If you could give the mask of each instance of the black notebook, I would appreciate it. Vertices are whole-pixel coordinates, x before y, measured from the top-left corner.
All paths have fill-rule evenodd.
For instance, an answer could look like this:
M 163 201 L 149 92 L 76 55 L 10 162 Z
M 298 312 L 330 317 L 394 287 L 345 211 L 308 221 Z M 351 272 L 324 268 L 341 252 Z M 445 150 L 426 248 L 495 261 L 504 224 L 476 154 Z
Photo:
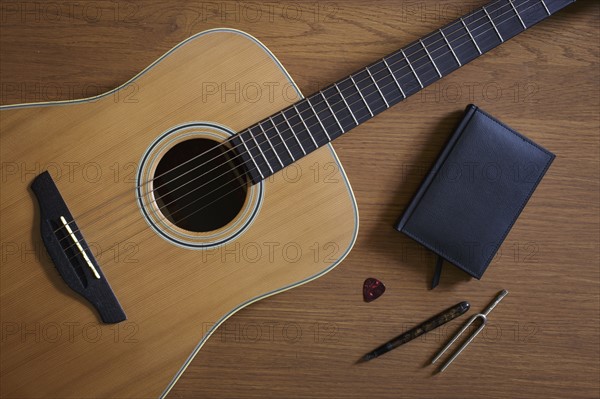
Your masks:
M 398 221 L 395 228 L 423 245 L 438 255 L 438 264 L 432 286 L 437 285 L 443 259 L 449 262 L 476 278 L 480 279 L 554 158 L 553 154 L 505 125 L 473 105 L 468 105 L 464 117 L 404 213 Z

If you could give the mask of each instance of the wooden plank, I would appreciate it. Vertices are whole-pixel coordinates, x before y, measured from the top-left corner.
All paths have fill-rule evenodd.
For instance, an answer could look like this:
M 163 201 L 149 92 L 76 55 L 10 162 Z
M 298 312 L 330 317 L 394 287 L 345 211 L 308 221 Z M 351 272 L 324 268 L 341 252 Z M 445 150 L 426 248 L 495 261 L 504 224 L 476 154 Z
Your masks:
M 598 397 L 598 306 L 599 178 L 598 24 L 600 5 L 590 0 L 577 3 L 347 135 L 334 143 L 353 186 L 361 212 L 361 232 L 353 252 L 338 269 L 317 281 L 250 306 L 229 319 L 206 344 L 171 393 L 171 397 L 263 398 L 268 397 L 431 397 L 460 398 L 485 395 L 497 398 Z M 385 0 L 369 3 L 358 1 L 303 3 L 292 2 L 256 3 L 253 9 L 231 1 L 193 4 L 182 0 L 169 2 L 149 1 L 137 5 L 131 2 L 94 1 L 101 13 L 94 24 L 94 9 L 80 4 L 62 8 L 60 21 L 54 17 L 54 8 L 28 3 L 30 13 L 21 14 L 14 2 L 4 3 L 0 28 L 2 104 L 87 96 L 105 91 L 126 81 L 174 45 L 197 31 L 224 26 L 245 30 L 262 40 L 279 58 L 307 95 L 408 43 L 471 10 L 474 4 L 453 0 L 438 3 Z M 441 285 L 433 292 L 427 291 L 435 259 L 390 227 L 407 204 L 457 122 L 465 105 L 473 102 L 557 154 L 556 160 L 481 281 L 467 281 L 461 272 L 445 267 Z M 503 287 L 511 293 L 492 314 L 487 331 L 444 374 L 433 377 L 425 364 L 463 319 L 359 368 L 353 364 L 360 355 L 437 312 L 461 300 L 470 300 L 473 310 L 480 310 Z M 362 281 L 371 276 L 379 278 L 389 287 L 383 297 L 368 305 L 361 301 Z M 324 180 L 330 171 L 323 166 L 303 171 Z M 115 102 L 137 98 L 135 86 Z M 207 328 L 211 321 L 198 321 L 199 328 Z M 115 18 L 115 3 L 121 7 Z

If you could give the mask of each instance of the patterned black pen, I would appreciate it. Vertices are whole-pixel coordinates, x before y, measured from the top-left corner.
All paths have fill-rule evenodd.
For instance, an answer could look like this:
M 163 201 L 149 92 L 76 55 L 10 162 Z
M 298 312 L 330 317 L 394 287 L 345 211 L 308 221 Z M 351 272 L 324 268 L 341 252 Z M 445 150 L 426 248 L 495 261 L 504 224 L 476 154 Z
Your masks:
M 403 344 L 408 342 L 464 314 L 470 308 L 470 304 L 466 300 L 453 306 L 434 316 L 417 326 L 391 340 L 372 351 L 361 357 L 357 363 L 365 362 L 375 358 L 392 350 Z

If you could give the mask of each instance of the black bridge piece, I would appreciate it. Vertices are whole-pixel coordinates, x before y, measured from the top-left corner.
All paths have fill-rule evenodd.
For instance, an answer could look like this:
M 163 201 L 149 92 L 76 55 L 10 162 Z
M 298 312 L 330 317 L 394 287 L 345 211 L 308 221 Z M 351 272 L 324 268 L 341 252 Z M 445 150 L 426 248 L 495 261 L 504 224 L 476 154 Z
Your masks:
M 31 187 L 38 200 L 41 216 L 41 236 L 45 246 L 58 272 L 69 287 L 89 301 L 96 309 L 104 323 L 116 323 L 126 320 L 126 316 L 112 289 L 82 235 L 50 174 L 46 170 L 35 178 Z

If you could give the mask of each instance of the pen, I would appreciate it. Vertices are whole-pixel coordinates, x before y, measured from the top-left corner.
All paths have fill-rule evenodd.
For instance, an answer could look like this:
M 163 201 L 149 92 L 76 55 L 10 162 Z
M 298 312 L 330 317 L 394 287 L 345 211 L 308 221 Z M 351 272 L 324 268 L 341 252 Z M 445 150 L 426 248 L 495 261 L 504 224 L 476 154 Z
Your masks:
M 432 317 L 419 325 L 400 335 L 388 342 L 380 346 L 371 352 L 364 355 L 357 363 L 365 362 L 371 360 L 396 348 L 401 345 L 410 341 L 458 317 L 466 312 L 470 308 L 470 304 L 466 300 L 455 305 Z

